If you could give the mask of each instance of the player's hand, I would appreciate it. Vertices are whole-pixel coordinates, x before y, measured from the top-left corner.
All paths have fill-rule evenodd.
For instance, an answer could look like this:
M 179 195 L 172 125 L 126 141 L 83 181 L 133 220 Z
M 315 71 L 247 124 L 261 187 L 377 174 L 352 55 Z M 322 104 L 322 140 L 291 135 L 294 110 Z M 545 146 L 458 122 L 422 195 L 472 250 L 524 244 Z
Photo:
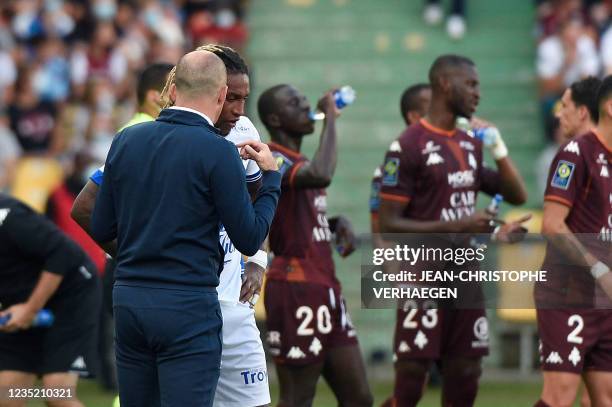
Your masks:
M 477 129 L 491 127 L 496 127 L 495 125 L 488 121 L 484 119 L 479 117 L 473 116 L 470 121 L 470 127 L 473 129 Z
M 26 303 L 19 303 L 21 304 L 16 304 L 0 312 L 0 317 L 4 317 L 10 314 L 10 318 L 4 325 L 0 326 L 0 331 L 5 332 L 12 332 L 29 328 L 31 326 L 36 315 L 36 311 Z
M 254 140 L 250 140 L 237 144 L 240 149 L 240 155 L 242 159 L 251 159 L 255 161 L 262 171 L 274 171 L 278 170 L 278 166 L 267 144 Z
M 343 216 L 338 216 L 330 220 L 330 224 L 333 224 L 335 236 L 335 243 L 337 250 L 341 257 L 347 257 L 356 250 L 356 237 L 351 222 Z
M 254 308 L 260 293 L 263 282 L 263 278 L 265 271 L 262 267 L 254 263 L 246 263 L 239 300 L 244 303 L 249 303 Z
M 494 219 L 492 215 L 484 211 L 476 211 L 473 215 L 461 219 L 457 221 L 459 225 L 458 232 L 463 233 L 487 233 L 491 232 L 490 222 Z
M 325 93 L 319 100 L 317 104 L 317 109 L 326 114 L 326 118 L 332 115 L 337 118 L 341 115 L 341 110 L 337 108 L 334 97 L 334 92 L 338 89 L 332 89 Z
M 514 221 L 506 223 L 500 226 L 500 228 L 496 234 L 496 240 L 506 243 L 515 243 L 523 240 L 528 230 L 528 229 L 521 224 L 531 219 L 532 214 L 528 214 Z

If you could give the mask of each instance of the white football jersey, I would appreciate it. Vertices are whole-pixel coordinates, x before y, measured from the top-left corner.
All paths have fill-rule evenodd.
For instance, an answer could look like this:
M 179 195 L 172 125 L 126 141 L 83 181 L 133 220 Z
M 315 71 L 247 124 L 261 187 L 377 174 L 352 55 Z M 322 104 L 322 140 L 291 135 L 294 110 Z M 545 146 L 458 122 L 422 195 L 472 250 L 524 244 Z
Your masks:
M 242 258 L 242 254 L 236 250 L 223 226 L 220 231 L 220 243 L 225 253 L 223 269 L 220 276 L 219 286 L 217 288 L 219 300 L 235 303 L 239 302 L 240 291 L 242 283 L 242 274 L 244 271 L 244 262 Z M 230 132 L 226 138 L 235 144 L 250 140 L 260 141 L 260 137 L 258 132 L 253 124 L 246 116 L 242 116 Z M 246 174 L 246 179 L 247 183 L 258 181 L 262 175 L 258 165 L 252 160 L 243 160 Z

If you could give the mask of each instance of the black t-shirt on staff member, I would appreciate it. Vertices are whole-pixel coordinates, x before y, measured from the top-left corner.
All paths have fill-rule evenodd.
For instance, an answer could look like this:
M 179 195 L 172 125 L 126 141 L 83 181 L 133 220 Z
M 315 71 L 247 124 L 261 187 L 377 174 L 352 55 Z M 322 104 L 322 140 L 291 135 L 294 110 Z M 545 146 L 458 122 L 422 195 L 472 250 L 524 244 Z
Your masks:
M 13 197 L 0 193 L 0 302 L 3 308 L 19 303 L 27 301 L 38 281 L 43 270 L 64 276 L 62 282 L 47 304 L 51 304 L 60 298 L 79 295 L 82 285 L 96 276 L 90 260 L 82 250 L 59 230 L 54 224 Z

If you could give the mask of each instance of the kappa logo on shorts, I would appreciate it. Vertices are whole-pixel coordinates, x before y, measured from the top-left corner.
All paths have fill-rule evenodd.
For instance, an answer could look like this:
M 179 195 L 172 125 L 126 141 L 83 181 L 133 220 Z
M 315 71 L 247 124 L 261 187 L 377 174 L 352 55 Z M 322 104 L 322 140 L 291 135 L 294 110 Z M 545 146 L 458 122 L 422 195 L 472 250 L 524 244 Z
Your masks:
M 305 353 L 297 346 L 293 346 L 287 354 L 287 358 L 292 359 L 302 359 L 306 357 Z
M 266 381 L 267 383 L 268 375 L 266 368 L 261 368 L 257 369 L 250 369 L 245 371 L 239 372 L 242 377 L 245 385 L 249 385 L 258 383 Z
M 405 341 L 401 341 L 400 345 L 398 347 L 398 352 L 402 353 L 406 353 L 410 351 L 411 350 L 409 345 Z
M 382 184 L 386 186 L 396 186 L 398 183 L 399 171 L 400 159 L 397 157 L 389 157 L 386 161 L 383 169 L 383 173 Z
M 10 212 L 11 209 L 9 208 L 4 208 L 0 209 L 0 224 L 1 226 Z
M 83 356 L 78 356 L 71 365 L 71 369 L 85 370 L 86 369 L 86 365 Z
M 561 189 L 566 190 L 568 189 L 575 167 L 575 164 L 571 162 L 563 160 L 560 160 L 554 173 L 551 182 L 551 186 Z
M 546 361 L 546 363 L 551 364 L 562 364 L 563 362 L 563 360 L 558 353 L 559 352 L 553 351 L 551 351 L 551 352 L 547 358 Z

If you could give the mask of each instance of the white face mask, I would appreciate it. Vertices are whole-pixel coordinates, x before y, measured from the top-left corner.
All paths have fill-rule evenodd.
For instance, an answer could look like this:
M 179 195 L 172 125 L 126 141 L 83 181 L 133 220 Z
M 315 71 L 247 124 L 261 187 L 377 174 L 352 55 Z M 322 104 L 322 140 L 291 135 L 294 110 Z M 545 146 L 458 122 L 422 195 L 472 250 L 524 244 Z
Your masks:
M 97 19 L 102 20 L 111 20 L 116 15 L 117 9 L 115 2 L 112 0 L 100 0 L 94 4 L 93 8 L 93 12 Z

